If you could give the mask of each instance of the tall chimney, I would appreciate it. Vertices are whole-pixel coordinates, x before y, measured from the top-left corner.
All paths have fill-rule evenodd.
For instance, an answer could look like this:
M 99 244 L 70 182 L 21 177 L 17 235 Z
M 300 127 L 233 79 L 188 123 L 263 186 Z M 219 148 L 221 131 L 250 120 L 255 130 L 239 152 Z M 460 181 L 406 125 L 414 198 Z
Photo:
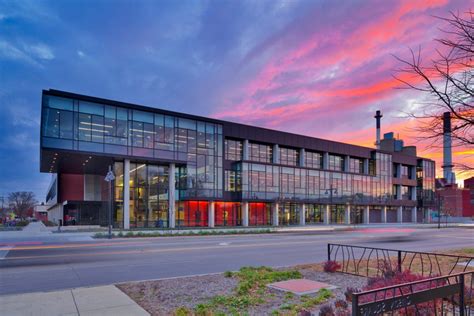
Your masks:
M 451 128 L 451 112 L 444 112 L 443 115 L 443 166 L 442 164 L 443 172 L 443 176 L 447 184 L 451 185 L 455 184 L 455 175 L 452 171 L 453 166 L 452 159 L 452 151 Z
M 380 110 L 376 110 L 376 115 L 373 117 L 376 118 L 376 139 L 375 146 L 376 144 L 376 149 L 380 149 L 380 142 L 381 128 L 380 130 L 381 124 L 381 119 L 383 116 Z

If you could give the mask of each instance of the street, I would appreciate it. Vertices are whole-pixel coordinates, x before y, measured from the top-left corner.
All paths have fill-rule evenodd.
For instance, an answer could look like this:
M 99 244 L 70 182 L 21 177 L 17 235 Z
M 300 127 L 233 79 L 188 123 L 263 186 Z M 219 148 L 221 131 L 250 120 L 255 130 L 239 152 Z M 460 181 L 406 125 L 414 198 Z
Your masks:
M 255 266 L 266 265 L 275 267 L 326 261 L 326 243 L 336 243 L 365 245 L 375 247 L 436 252 L 455 248 L 472 247 L 474 243 L 474 229 L 447 228 L 442 230 L 432 229 L 416 229 L 415 234 L 406 239 L 391 238 L 393 231 L 364 230 L 327 232 L 282 233 L 253 235 L 204 236 L 121 239 L 65 242 L 51 241 L 0 241 L 0 276 L 0 294 L 8 294 L 67 289 L 78 287 L 101 285 L 130 281 L 176 277 L 190 275 L 222 272 L 228 270 L 236 270 L 243 266 Z

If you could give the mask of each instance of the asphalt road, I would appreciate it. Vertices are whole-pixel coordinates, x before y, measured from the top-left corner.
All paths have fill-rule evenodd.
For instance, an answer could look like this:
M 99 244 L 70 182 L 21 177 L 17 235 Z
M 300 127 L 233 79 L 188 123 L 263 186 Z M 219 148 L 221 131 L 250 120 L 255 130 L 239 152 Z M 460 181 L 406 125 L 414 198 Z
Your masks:
M 4 244 L 0 243 L 0 250 L 4 253 L 0 258 L 0 294 L 8 294 L 55 290 L 116 283 L 128 281 L 166 278 L 236 270 L 245 265 L 266 265 L 275 267 L 326 261 L 326 246 L 329 242 L 408 250 L 433 251 L 474 246 L 474 229 L 447 228 L 442 230 L 432 229 L 418 229 L 413 236 L 401 239 L 393 236 L 409 235 L 409 233 L 370 231 L 286 233 L 255 235 L 203 236 L 103 240 L 68 242 L 36 241 Z

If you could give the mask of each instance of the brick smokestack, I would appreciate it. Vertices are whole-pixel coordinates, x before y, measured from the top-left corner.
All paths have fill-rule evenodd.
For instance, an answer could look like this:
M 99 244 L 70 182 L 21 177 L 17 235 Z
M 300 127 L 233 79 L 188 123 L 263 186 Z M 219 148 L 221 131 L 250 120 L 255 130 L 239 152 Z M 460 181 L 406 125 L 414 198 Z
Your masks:
M 455 174 L 453 173 L 452 152 L 451 126 L 451 112 L 444 112 L 443 115 L 443 166 L 442 164 L 443 172 L 443 176 L 447 184 L 451 185 L 455 184 Z
M 376 149 L 380 149 L 380 145 L 381 127 L 381 119 L 383 116 L 380 110 L 376 110 L 376 115 L 373 117 L 376 118 L 376 139 L 375 146 L 376 144 Z

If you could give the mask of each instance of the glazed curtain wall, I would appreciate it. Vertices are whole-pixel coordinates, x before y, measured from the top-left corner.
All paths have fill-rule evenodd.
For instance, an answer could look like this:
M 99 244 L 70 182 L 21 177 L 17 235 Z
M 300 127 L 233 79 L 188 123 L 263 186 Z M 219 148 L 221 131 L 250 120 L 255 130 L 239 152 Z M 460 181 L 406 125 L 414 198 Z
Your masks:
M 257 203 L 249 203 L 249 226 L 267 226 L 272 224 L 271 221 L 271 204 L 269 203 L 263 203 L 259 202 Z
M 300 205 L 293 203 L 282 203 L 280 204 L 279 215 L 279 225 L 298 225 L 299 223 L 299 219 Z
M 242 191 L 242 198 L 247 199 L 256 199 L 275 200 L 279 199 L 308 200 L 325 203 L 357 203 L 386 202 L 392 199 L 392 166 L 391 155 L 376 152 L 374 168 L 375 176 L 364 175 L 308 169 L 250 163 L 246 162 L 239 164 L 241 172 L 240 176 Z
M 71 99 L 48 96 L 44 96 L 43 100 L 41 138 L 43 147 L 48 148 L 73 150 L 81 152 L 93 152 L 127 156 L 181 161 L 187 166 L 182 173 L 185 177 L 185 187 L 181 187 L 179 193 L 183 197 L 189 198 L 198 197 L 221 197 L 223 188 L 222 157 L 223 147 L 222 126 L 217 124 L 119 107 Z
M 241 206 L 241 202 L 215 202 L 215 226 L 242 226 Z
M 168 208 L 168 166 L 150 165 L 144 164 L 130 163 L 130 227 L 134 228 L 141 227 L 169 227 Z M 115 220 L 118 226 L 123 226 L 123 163 L 117 161 L 114 165 L 115 178 Z
M 208 227 L 208 222 L 209 202 L 205 201 L 182 201 L 177 203 L 176 212 L 176 227 Z

